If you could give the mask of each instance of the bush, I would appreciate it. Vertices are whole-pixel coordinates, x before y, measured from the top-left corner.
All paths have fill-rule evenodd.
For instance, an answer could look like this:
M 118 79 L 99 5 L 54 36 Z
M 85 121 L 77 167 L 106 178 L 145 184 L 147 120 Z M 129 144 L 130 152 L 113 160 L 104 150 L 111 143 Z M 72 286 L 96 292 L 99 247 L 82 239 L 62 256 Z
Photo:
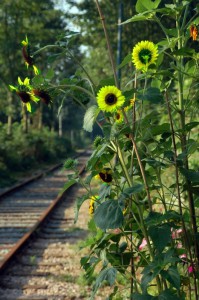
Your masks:
M 69 140 L 65 137 L 61 138 L 57 136 L 57 133 L 49 130 L 50 129 L 45 127 L 41 129 L 43 130 L 33 129 L 28 133 L 24 134 L 21 125 L 16 122 L 13 126 L 12 136 L 8 136 L 6 132 L 6 125 L 0 124 L 0 179 L 4 179 L 3 181 L 1 180 L 1 186 L 3 186 L 8 182 L 12 182 L 13 175 L 31 168 L 35 167 L 39 164 L 43 163 L 54 162 L 60 160 L 60 158 L 66 158 L 67 153 L 71 151 L 71 144 Z

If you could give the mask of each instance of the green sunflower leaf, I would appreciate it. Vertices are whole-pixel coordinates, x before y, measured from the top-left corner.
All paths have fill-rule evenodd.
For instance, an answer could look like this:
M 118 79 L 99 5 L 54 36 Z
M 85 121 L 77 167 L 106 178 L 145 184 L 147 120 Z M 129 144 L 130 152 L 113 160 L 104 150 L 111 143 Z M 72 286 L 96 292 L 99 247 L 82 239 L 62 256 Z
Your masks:
M 183 300 L 185 299 L 185 295 L 181 294 L 179 297 L 173 290 L 167 289 L 165 290 L 158 296 L 158 300 Z
M 140 13 L 138 14 L 129 19 L 128 19 L 120 24 L 121 25 L 126 24 L 132 22 L 143 21 L 148 20 L 153 18 L 154 14 L 153 12 L 147 12 L 149 11 L 142 13 Z
M 189 180 L 193 183 L 198 183 L 199 181 L 199 172 L 197 171 L 192 170 L 188 170 L 184 168 L 180 168 L 180 170 L 181 174 L 185 176 L 185 178 Z
M 83 197 L 78 197 L 76 200 L 75 206 L 74 211 L 75 209 L 75 214 L 74 223 L 76 223 L 78 219 L 78 217 L 79 211 L 82 205 L 85 201 L 89 199 L 89 195 L 87 194 L 85 195 L 81 196 Z
M 162 101 L 163 99 L 163 95 L 158 88 L 152 87 L 151 87 L 147 89 L 146 90 L 144 93 L 145 94 L 141 94 L 137 97 L 139 97 L 139 99 L 146 101 L 148 101 L 152 103 L 158 103 Z
M 118 67 L 118 69 L 122 68 L 124 66 L 130 62 L 131 62 L 132 58 L 132 54 L 131 53 L 129 54 L 124 58 L 122 62 Z
M 115 268 L 111 267 L 112 268 L 106 268 L 100 271 L 99 276 L 98 276 L 94 285 L 92 294 L 90 299 L 93 300 L 96 293 L 99 288 L 103 282 L 103 281 L 107 281 L 111 287 L 115 282 L 117 271 Z
M 92 105 L 94 106 L 89 107 L 85 114 L 84 119 L 83 125 L 83 129 L 89 132 L 92 132 L 94 123 L 100 111 L 100 110 L 96 105 Z
M 72 179 L 66 182 L 60 192 L 59 195 L 61 195 L 72 186 L 76 183 L 77 183 L 77 179 L 72 178 Z
M 46 74 L 45 78 L 48 80 L 50 80 L 54 77 L 55 73 L 53 69 L 49 69 L 47 73 Z
M 166 279 L 169 283 L 177 289 L 179 290 L 180 288 L 180 275 L 176 267 L 172 266 L 171 266 L 167 269 L 169 270 L 162 270 L 161 273 L 162 277 Z
M 183 48 L 177 50 L 173 52 L 174 55 L 181 56 L 192 56 L 195 52 L 195 50 L 187 47 L 183 47 Z
M 151 1 L 153 0 L 148 0 L 142 1 L 144 0 L 138 0 L 136 4 L 136 12 L 138 13 L 142 13 L 146 11 L 156 9 L 159 5 L 161 1 L 162 0 L 157 0 Z
M 150 226 L 149 229 L 149 234 L 151 238 L 156 249 L 160 252 L 163 250 L 170 241 L 171 239 L 171 229 L 169 225 L 167 224 L 159 224 L 161 225 Z
M 32 80 L 33 85 L 38 86 L 43 84 L 44 83 L 44 79 L 43 75 L 36 75 Z
M 132 299 L 137 300 L 151 300 L 156 299 L 157 300 L 157 297 L 154 297 L 148 294 L 144 294 L 146 295 L 142 294 L 135 293 L 132 295 Z
M 104 78 L 106 79 L 102 79 L 99 84 L 99 89 L 102 87 L 110 85 L 113 85 L 114 87 L 115 83 L 114 78 Z
M 109 229 L 113 229 L 121 227 L 123 223 L 124 218 L 123 215 L 122 210 L 117 200 L 107 200 L 98 206 L 95 212 L 94 216 L 94 220 L 97 226 L 103 230 Z

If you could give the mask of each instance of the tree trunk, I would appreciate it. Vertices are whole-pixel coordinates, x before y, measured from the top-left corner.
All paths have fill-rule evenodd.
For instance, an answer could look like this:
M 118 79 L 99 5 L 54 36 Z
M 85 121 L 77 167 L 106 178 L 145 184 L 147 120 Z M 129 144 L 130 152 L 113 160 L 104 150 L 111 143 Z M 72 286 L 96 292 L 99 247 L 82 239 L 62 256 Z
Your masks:
M 23 105 L 22 108 L 22 117 L 23 131 L 24 133 L 28 133 L 28 119 L 26 107 Z
M 42 116 L 43 112 L 43 105 L 41 101 L 40 100 L 38 111 L 38 129 L 41 130 L 43 125 L 43 114 Z
M 11 135 L 12 131 L 12 95 L 9 91 L 7 94 L 8 104 L 8 109 L 7 124 L 7 135 Z
M 58 117 L 59 125 L 59 137 L 62 137 L 63 133 L 62 118 L 63 120 L 62 116 L 62 112 L 61 110 Z

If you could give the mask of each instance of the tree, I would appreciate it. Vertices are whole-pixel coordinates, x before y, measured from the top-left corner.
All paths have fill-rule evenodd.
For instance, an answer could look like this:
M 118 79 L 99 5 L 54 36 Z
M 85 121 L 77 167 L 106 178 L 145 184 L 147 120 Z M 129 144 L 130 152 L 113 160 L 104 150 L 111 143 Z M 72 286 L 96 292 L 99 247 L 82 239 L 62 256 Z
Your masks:
M 19 120 L 20 116 L 20 110 L 21 110 L 18 99 L 8 90 L 8 85 L 17 81 L 18 76 L 24 77 L 32 75 L 32 70 L 26 70 L 24 64 L 21 51 L 22 48 L 20 43 L 25 37 L 27 35 L 33 45 L 37 45 L 39 47 L 49 44 L 55 43 L 57 36 L 64 32 L 66 25 L 63 16 L 65 15 L 59 10 L 55 10 L 53 1 L 50 0 L 25 2 L 23 1 L 17 0 L 15 1 L 2 1 L 0 11 L 0 20 L 1 24 L 0 33 L 0 60 L 1 64 L 0 77 L 2 88 L 3 107 L 5 107 L 4 112 L 8 119 L 8 133 L 11 133 L 11 129 L 12 119 Z M 39 68 L 43 68 L 46 63 L 40 58 L 38 61 Z M 45 56 L 49 55 L 45 52 Z

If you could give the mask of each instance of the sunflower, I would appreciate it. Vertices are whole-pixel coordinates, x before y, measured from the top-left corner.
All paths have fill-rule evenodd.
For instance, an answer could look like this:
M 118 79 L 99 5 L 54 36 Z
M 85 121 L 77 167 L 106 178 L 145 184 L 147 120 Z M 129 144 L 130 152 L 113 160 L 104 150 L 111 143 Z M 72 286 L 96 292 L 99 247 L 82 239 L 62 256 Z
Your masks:
M 121 110 L 118 110 L 116 113 L 115 118 L 115 122 L 118 124 L 122 123 L 124 119 L 123 114 Z
M 125 100 L 125 98 L 122 94 L 122 93 L 117 87 L 113 86 L 105 86 L 100 89 L 97 95 L 97 100 L 99 108 L 103 111 L 110 112 L 112 112 L 111 113 L 115 111 L 124 104 Z
M 95 204 L 94 204 L 96 199 L 99 199 L 99 196 L 92 196 L 89 204 L 89 214 L 92 215 L 94 213 L 95 209 Z
M 38 69 L 34 64 L 34 57 L 31 55 L 30 46 L 27 36 L 26 35 L 26 39 L 21 42 L 23 46 L 22 49 L 22 53 L 25 63 L 28 69 L 29 66 L 33 68 L 35 75 L 38 75 L 39 74 L 39 70 Z
M 51 102 L 52 102 L 51 100 L 51 96 L 46 90 L 42 89 L 33 89 L 32 92 L 34 95 L 38 97 L 47 105 Z
M 16 93 L 20 98 L 23 103 L 27 108 L 28 111 L 31 112 L 31 106 L 30 102 L 32 101 L 37 102 L 39 101 L 39 99 L 31 93 L 30 79 L 27 77 L 26 77 L 23 82 L 19 76 L 18 79 L 18 86 L 14 87 L 16 86 L 9 85 L 9 86 L 11 90 L 16 92 Z
M 105 168 L 99 172 L 99 176 L 101 179 L 103 181 L 107 183 L 113 182 L 112 181 L 112 170 L 109 168 Z
M 140 69 L 146 72 L 149 66 L 149 65 L 153 64 L 156 62 L 158 54 L 158 50 L 156 45 L 152 42 L 148 41 L 142 41 L 138 43 L 137 43 L 135 47 L 133 49 L 132 56 L 132 60 L 136 68 L 136 69 Z
M 192 24 L 190 28 L 190 36 L 192 37 L 193 41 L 197 40 L 198 33 L 198 29 L 197 29 L 196 25 L 194 25 Z

